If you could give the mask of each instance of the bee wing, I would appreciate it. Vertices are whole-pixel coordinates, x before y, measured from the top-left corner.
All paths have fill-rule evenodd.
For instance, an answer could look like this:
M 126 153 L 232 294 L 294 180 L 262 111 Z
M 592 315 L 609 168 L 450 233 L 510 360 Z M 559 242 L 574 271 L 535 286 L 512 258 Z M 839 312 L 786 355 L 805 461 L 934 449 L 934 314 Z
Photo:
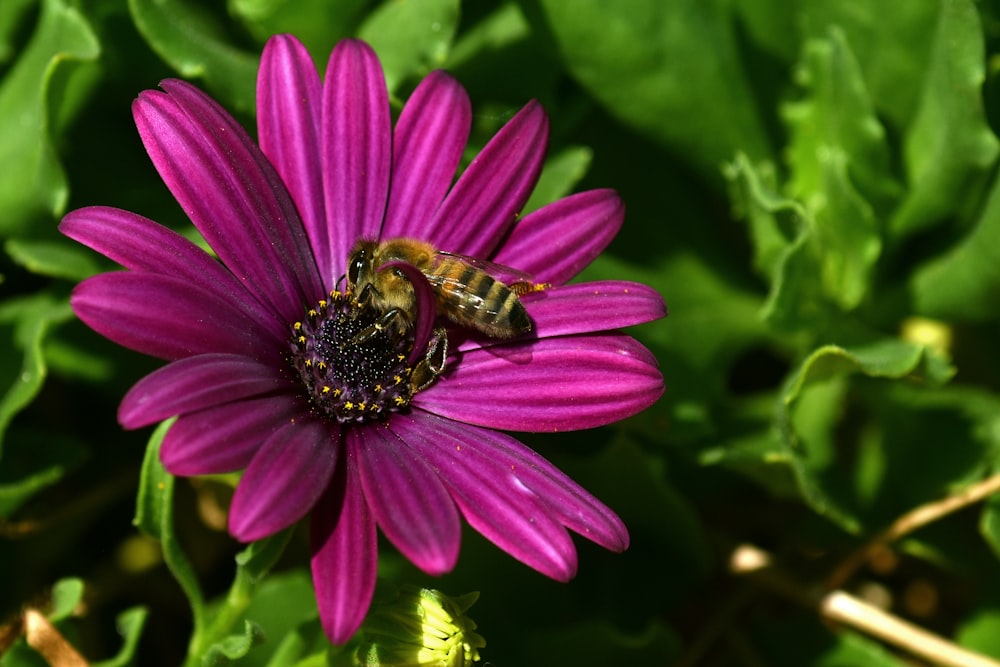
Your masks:
M 534 277 L 529 273 L 507 266 L 484 260 L 480 258 L 459 254 L 442 251 L 438 251 L 437 256 L 459 261 L 485 272 L 495 279 L 507 285 L 519 283 L 535 284 Z

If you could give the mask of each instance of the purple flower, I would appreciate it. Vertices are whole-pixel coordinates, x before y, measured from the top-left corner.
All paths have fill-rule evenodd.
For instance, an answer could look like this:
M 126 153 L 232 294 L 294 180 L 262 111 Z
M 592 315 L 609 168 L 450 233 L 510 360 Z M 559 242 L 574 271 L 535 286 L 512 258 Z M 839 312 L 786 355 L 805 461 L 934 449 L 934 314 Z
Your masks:
M 258 146 L 219 105 L 191 85 L 174 79 L 139 95 L 132 108 L 143 143 L 167 186 L 219 259 L 172 231 L 135 213 L 104 207 L 81 208 L 63 218 L 62 232 L 119 263 L 127 270 L 93 276 L 76 287 L 71 300 L 77 315 L 97 332 L 124 346 L 171 362 L 138 382 L 122 401 L 118 419 L 129 430 L 178 416 L 162 444 L 161 459 L 171 474 L 186 476 L 245 470 L 230 506 L 229 531 L 242 542 L 264 538 L 310 515 L 312 570 L 322 622 L 332 642 L 343 643 L 356 631 L 369 606 L 376 578 L 376 527 L 421 570 L 434 575 L 450 571 L 458 558 L 461 517 L 502 549 L 545 575 L 564 582 L 574 576 L 578 560 L 568 529 L 614 551 L 628 547 L 627 529 L 615 514 L 532 450 L 496 429 L 539 432 L 591 428 L 633 415 L 656 401 L 664 385 L 651 352 L 617 329 L 659 318 L 666 312 L 660 295 L 644 285 L 621 281 L 565 284 L 604 248 L 622 224 L 624 208 L 614 191 L 594 190 L 571 196 L 517 219 L 541 169 L 549 125 L 541 106 L 532 101 L 506 124 L 453 184 L 472 121 L 465 90 L 445 72 L 433 72 L 414 90 L 393 129 L 381 65 L 367 44 L 349 39 L 336 46 L 322 81 L 304 47 L 291 36 L 276 36 L 264 50 L 258 81 Z M 426 332 L 384 333 L 373 326 L 379 316 L 336 291 L 356 240 L 401 237 L 421 238 L 444 250 L 519 269 L 552 286 L 521 297 L 534 326 L 531 334 L 510 340 L 491 339 L 451 326 L 445 372 L 420 392 L 383 393 L 395 376 L 407 373 L 428 344 Z M 406 265 L 425 323 L 434 297 L 426 281 Z M 329 392 L 346 392 L 334 411 Z

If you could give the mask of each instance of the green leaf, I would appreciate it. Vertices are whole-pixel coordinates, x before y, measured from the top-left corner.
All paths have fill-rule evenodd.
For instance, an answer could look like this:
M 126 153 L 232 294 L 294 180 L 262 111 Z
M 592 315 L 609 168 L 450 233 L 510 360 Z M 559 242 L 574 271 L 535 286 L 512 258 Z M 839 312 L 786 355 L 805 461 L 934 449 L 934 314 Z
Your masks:
M 15 41 L 20 25 L 27 15 L 29 9 L 39 0 L 5 0 L 0 6 L 0 65 L 4 65 L 17 55 Z
M 255 582 L 263 578 L 276 563 L 283 553 L 294 531 L 293 527 L 266 538 L 252 543 L 245 549 L 236 555 L 236 564 L 245 571 L 250 580 Z
M 803 99 L 783 106 L 783 115 L 791 131 L 788 159 L 791 175 L 787 187 L 789 195 L 803 202 L 818 217 L 832 195 L 839 194 L 829 188 L 829 161 L 836 160 L 846 163 L 849 180 L 863 195 L 864 199 L 887 202 L 899 196 L 900 187 L 893 177 L 890 164 L 890 154 L 884 129 L 876 114 L 859 65 L 842 31 L 832 26 L 824 39 L 811 39 L 805 44 L 803 57 L 796 70 L 797 83 L 807 92 Z M 838 219 L 832 216 L 832 224 Z
M 157 54 L 184 77 L 202 79 L 207 87 L 231 110 L 252 114 L 255 108 L 256 80 L 260 54 L 246 52 L 233 45 L 227 38 L 222 24 L 206 11 L 204 7 L 179 0 L 128 0 L 130 13 L 139 31 Z
M 847 389 L 846 377 L 851 374 L 861 374 L 870 378 L 903 379 L 936 387 L 949 380 L 955 371 L 947 362 L 924 346 L 895 339 L 887 339 L 849 347 L 826 345 L 817 349 L 807 357 L 786 382 L 777 405 L 775 421 L 787 461 L 795 474 L 802 496 L 814 510 L 838 522 L 851 533 L 860 529 L 859 519 L 830 493 L 819 473 L 830 464 L 836 448 L 833 440 L 834 426 L 841 417 Z
M 684 160 L 690 160 L 708 179 L 717 179 L 720 165 L 741 149 L 755 161 L 769 157 L 771 151 L 737 44 L 734 23 L 726 0 L 634 0 L 624 12 L 620 3 L 613 0 L 540 0 L 549 29 L 570 72 L 589 92 L 616 115 L 648 137 L 660 141 Z
M 106 660 L 92 663 L 92 667 L 127 667 L 134 664 L 141 634 L 148 616 L 148 612 L 145 608 L 133 607 L 119 614 L 117 618 L 117 627 L 124 640 L 121 648 L 115 656 Z
M 961 626 L 957 633 L 956 640 L 964 647 L 992 657 L 1000 657 L 1000 608 L 995 607 L 995 603 L 976 610 Z M 996 594 L 996 585 L 988 585 L 992 593 Z
M 987 321 L 995 319 L 1000 288 L 1000 178 L 996 178 L 986 204 L 974 228 L 950 250 L 919 268 L 910 279 L 914 311 L 918 314 L 946 320 Z
M 50 620 L 57 621 L 67 618 L 71 615 L 82 600 L 84 591 L 84 585 L 82 580 L 77 578 L 68 578 L 57 581 L 51 592 L 51 609 L 47 615 Z
M 228 0 L 227 4 L 231 14 L 242 23 L 258 42 L 263 43 L 272 35 L 283 33 L 293 34 L 305 45 L 319 65 L 324 69 L 332 48 L 339 39 L 351 36 L 355 33 L 371 0 Z
M 894 234 L 905 235 L 940 222 L 962 210 L 966 201 L 974 200 L 997 157 L 999 143 L 985 120 L 982 98 L 982 87 L 985 75 L 983 34 L 977 8 L 971 0 L 941 1 L 936 33 L 930 46 L 931 58 L 917 114 L 905 137 L 904 165 L 910 186 L 908 195 L 889 224 Z
M 11 420 L 33 400 L 40 390 L 47 374 L 44 345 L 51 330 L 73 316 L 67 302 L 53 299 L 43 292 L 34 296 L 0 303 L 0 328 L 2 345 L 0 355 L 5 361 L 0 370 L 0 386 L 9 387 L 0 400 L 0 458 L 2 458 L 2 442 Z
M 0 186 L 0 236 L 24 233 L 32 222 L 61 215 L 69 195 L 66 178 L 53 144 L 52 121 L 56 114 L 58 101 L 80 68 L 80 63 L 95 60 L 100 50 L 96 37 L 80 12 L 60 0 L 44 0 L 35 30 L 30 40 L 0 84 Z
M 357 35 L 369 43 L 379 55 L 389 91 L 394 92 L 401 82 L 412 76 L 425 74 L 444 65 L 459 22 L 459 0 L 394 0 L 383 4 L 366 18 Z
M 187 597 L 192 611 L 194 626 L 190 646 L 198 646 L 204 631 L 206 614 L 204 597 L 194 567 L 182 550 L 175 533 L 173 517 L 173 493 L 175 478 L 164 469 L 159 457 L 160 446 L 173 421 L 169 420 L 159 425 L 152 435 L 146 449 L 141 470 L 134 523 L 142 532 L 161 542 L 165 562 Z
M 209 647 L 207 651 L 201 656 L 201 664 L 207 666 L 220 664 L 245 657 L 250 649 L 264 641 L 264 634 L 258 625 L 250 621 L 244 621 L 243 634 L 231 635 L 226 637 Z
M 20 239 L 10 239 L 3 248 L 15 262 L 34 274 L 79 281 L 96 273 L 99 268 L 91 253 L 81 246 L 57 242 Z
M 593 153 L 588 147 L 569 147 L 547 159 L 540 178 L 522 212 L 524 215 L 545 205 L 555 201 L 569 194 L 577 183 L 585 176 L 591 162 Z

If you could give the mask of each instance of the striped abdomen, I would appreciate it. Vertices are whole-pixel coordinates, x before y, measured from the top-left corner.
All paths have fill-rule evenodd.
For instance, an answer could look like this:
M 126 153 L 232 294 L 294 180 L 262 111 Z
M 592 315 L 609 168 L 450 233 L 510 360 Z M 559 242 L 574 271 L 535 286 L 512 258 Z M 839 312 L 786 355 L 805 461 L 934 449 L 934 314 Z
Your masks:
M 453 256 L 439 257 L 437 263 L 425 274 L 437 293 L 439 312 L 460 325 L 474 329 L 496 338 L 509 338 L 531 331 L 531 322 L 524 307 L 515 291 L 483 270 L 473 266 Z

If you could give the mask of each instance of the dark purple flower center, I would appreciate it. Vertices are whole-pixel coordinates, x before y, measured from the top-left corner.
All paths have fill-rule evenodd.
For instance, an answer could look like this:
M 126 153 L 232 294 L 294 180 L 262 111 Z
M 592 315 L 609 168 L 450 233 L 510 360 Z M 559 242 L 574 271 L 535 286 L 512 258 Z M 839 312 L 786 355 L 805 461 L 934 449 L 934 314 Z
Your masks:
M 383 314 L 376 309 L 359 303 L 341 292 L 333 291 L 328 300 L 322 300 L 308 312 L 305 319 L 292 325 L 290 362 L 303 384 L 306 396 L 317 413 L 340 422 L 361 422 L 384 418 L 389 413 L 407 407 L 416 391 L 409 382 L 414 369 L 406 363 L 415 342 L 412 333 L 383 323 Z

